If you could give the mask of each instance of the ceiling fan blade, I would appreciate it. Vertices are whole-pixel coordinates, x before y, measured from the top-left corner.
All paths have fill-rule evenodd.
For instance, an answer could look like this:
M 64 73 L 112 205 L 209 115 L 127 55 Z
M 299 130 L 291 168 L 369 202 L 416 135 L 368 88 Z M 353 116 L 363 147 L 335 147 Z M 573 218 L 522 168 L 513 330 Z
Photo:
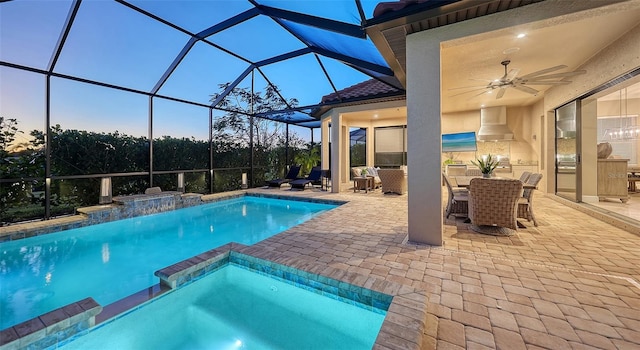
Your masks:
M 480 93 L 470 97 L 469 100 L 481 95 L 485 94 L 489 94 L 494 90 L 488 89 Z
M 485 87 L 481 87 L 483 88 L 475 89 L 471 90 L 456 94 L 448 96 L 450 97 L 454 97 L 462 95 L 473 92 L 476 92 L 480 90 L 484 90 L 487 88 Z M 481 94 L 486 92 L 487 91 L 483 91 Z
M 499 90 L 498 95 L 497 93 L 496 99 L 500 99 L 504 95 L 506 91 L 506 87 L 501 87 Z
M 567 68 L 567 66 L 565 65 L 559 65 L 557 66 L 556 66 L 545 69 L 530 73 L 519 78 L 523 79 L 526 79 L 535 77 L 561 69 Z
M 566 85 L 571 83 L 571 81 L 540 81 L 535 80 L 531 81 L 528 81 L 519 83 L 522 85 Z
M 526 86 L 520 85 L 514 85 L 513 88 L 531 94 L 536 95 L 539 91 L 535 89 Z
M 576 71 L 568 72 L 552 74 L 547 75 L 537 76 L 529 80 L 534 80 L 553 79 L 567 77 L 575 76 L 580 75 L 586 73 L 586 70 L 580 70 Z M 524 80 L 524 77 L 520 78 Z
M 487 82 L 491 82 L 494 80 L 492 79 L 475 78 L 470 78 L 467 80 L 476 81 L 481 81 L 485 82 L 489 83 Z
M 518 74 L 520 70 L 521 69 L 511 69 L 508 73 L 504 78 L 505 81 L 509 82 L 513 80 Z
M 447 89 L 448 90 L 452 90 L 469 89 L 486 88 L 486 85 L 477 85 L 475 86 L 467 86 L 451 88 Z

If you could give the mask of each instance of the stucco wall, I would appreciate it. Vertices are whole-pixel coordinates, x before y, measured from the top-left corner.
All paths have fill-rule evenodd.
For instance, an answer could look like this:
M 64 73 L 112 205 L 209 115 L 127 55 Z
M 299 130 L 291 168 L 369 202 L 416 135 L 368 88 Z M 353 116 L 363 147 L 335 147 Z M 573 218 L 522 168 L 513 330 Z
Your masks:
M 551 165 L 545 169 L 544 173 L 550 184 L 545 191 L 552 194 L 555 190 L 554 169 L 555 149 L 554 143 L 555 139 L 553 113 L 554 109 L 581 96 L 610 81 L 640 67 L 640 25 L 638 25 L 583 64 L 580 68 L 587 70 L 586 74 L 574 77 L 573 82 L 567 85 L 554 87 L 546 91 L 544 97 L 544 110 L 548 116 L 545 121 L 548 134 L 545 141 L 547 148 L 544 157 L 544 162 Z M 590 133 L 591 140 L 583 139 L 583 146 L 588 147 L 596 146 L 595 133 Z M 590 152 L 590 149 L 586 149 L 582 152 Z M 592 182 L 587 179 L 583 179 L 587 183 Z
M 534 143 L 537 139 L 537 130 L 539 130 L 540 121 L 533 117 L 533 107 L 509 107 L 507 110 L 507 125 L 514 134 L 514 138 L 512 141 L 488 142 L 479 142 L 477 156 L 488 153 L 497 154 L 510 157 L 512 162 L 537 162 L 539 157 L 538 147 L 534 147 Z M 442 134 L 471 131 L 478 131 L 480 124 L 480 110 L 474 110 L 454 113 L 447 113 L 442 115 Z M 476 157 L 476 153 L 472 152 L 458 152 L 453 155 L 455 160 L 467 163 Z M 536 139 L 532 138 L 535 133 Z M 444 158 L 449 155 L 443 155 Z

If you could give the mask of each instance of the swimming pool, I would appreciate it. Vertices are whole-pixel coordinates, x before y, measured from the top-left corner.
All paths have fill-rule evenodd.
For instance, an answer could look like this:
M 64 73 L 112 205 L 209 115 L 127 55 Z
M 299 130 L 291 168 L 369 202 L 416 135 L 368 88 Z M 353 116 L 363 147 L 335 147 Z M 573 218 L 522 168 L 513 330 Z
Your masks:
M 64 349 L 260 349 L 371 349 L 375 341 L 385 317 L 386 311 L 372 307 L 366 308 L 342 301 L 335 294 L 331 297 L 295 286 L 289 281 L 278 280 L 269 275 L 259 274 L 239 265 L 229 264 L 205 277 L 158 298 L 127 314 L 106 322 L 63 346 Z
M 205 251 L 230 242 L 235 242 L 251 245 L 303 222 L 318 214 L 336 207 L 335 205 L 245 196 L 245 197 L 168 212 L 91 226 L 20 240 L 0 243 L 0 329 L 6 328 L 62 306 L 90 296 L 103 306 L 156 284 L 158 280 L 154 275 L 154 271 Z

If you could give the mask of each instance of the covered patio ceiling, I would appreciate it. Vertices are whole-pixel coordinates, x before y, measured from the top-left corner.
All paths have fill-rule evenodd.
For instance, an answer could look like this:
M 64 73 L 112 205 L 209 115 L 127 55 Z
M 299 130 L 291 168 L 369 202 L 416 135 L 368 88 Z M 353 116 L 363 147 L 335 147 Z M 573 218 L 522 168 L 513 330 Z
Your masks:
M 223 111 L 248 112 L 222 106 L 234 87 L 263 92 L 268 85 L 279 88 L 276 99 L 283 101 L 284 108 L 254 111 L 254 116 L 310 128 L 320 127 L 320 123 L 310 112 L 324 105 L 348 102 L 348 97 L 342 98 L 338 91 L 368 79 L 375 79 L 403 94 L 404 90 L 394 73 L 368 38 L 363 27 L 378 1 L 348 0 L 332 2 L 330 7 L 324 1 L 279 1 L 275 0 L 223 1 L 152 1 L 130 0 L 99 1 L 67 0 L 34 3 L 30 1 L 14 0 L 0 3 L 0 66 L 30 71 L 48 76 L 86 83 Z M 337 94 L 339 99 L 329 102 L 321 102 L 321 96 Z

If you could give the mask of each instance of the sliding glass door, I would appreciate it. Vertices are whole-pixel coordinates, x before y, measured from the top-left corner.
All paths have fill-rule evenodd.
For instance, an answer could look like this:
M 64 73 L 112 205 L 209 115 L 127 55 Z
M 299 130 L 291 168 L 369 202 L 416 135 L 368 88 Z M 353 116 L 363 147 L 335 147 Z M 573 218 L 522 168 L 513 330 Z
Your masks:
M 577 202 L 581 200 L 580 182 L 581 156 L 579 139 L 580 135 L 580 104 L 577 99 L 555 110 L 556 142 L 555 166 L 556 186 L 556 193 L 557 195 L 571 200 Z

